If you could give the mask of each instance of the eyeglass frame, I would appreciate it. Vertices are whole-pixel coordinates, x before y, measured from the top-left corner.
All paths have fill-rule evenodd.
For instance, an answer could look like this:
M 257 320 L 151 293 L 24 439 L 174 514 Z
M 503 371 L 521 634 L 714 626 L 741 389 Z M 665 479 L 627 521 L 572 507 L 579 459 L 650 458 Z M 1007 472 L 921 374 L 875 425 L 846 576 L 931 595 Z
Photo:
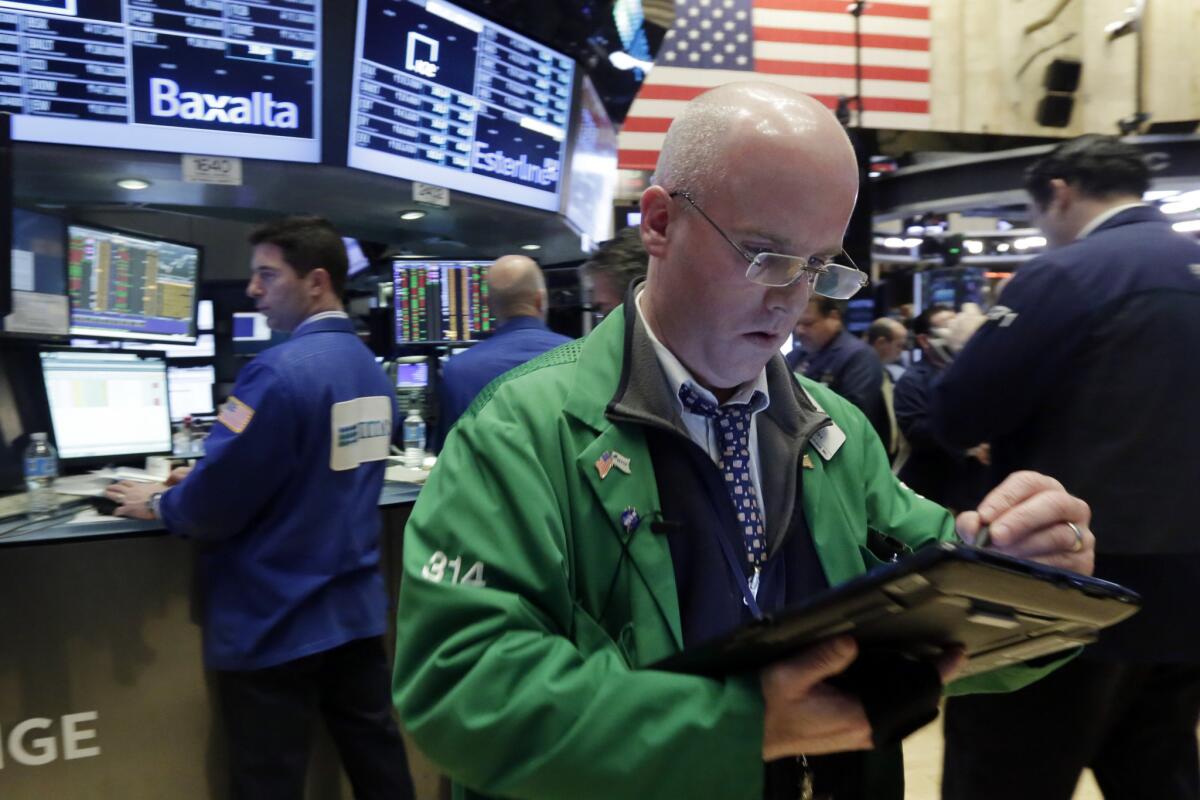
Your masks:
M 735 242 L 698 204 L 689 190 L 675 190 L 667 192 L 669 198 L 683 197 L 714 229 L 728 243 L 748 262 L 747 279 L 756 284 L 776 288 L 785 288 L 796 285 L 807 275 L 814 284 L 817 277 L 827 271 L 830 264 L 855 270 L 861 276 L 859 286 L 851 296 L 869 285 L 869 276 L 861 270 L 845 250 L 840 250 L 840 254 L 845 256 L 849 266 L 834 263 L 831 259 L 818 267 L 805 264 L 793 280 L 786 284 L 779 285 L 762 283 L 749 277 L 749 273 L 757 261 L 764 256 L 775 256 L 800 260 L 801 257 L 787 254 L 767 251 L 751 255 Z M 813 257 L 811 256 L 806 260 L 811 261 Z

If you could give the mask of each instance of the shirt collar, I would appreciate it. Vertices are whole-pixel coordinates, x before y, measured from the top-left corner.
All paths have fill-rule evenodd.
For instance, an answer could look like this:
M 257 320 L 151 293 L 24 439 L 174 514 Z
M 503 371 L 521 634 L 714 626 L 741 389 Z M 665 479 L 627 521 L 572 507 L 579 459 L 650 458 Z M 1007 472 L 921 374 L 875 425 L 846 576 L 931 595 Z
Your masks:
M 635 308 L 670 386 L 672 395 L 680 411 L 685 411 L 682 402 L 679 398 L 679 389 L 685 384 L 689 385 L 703 398 L 717 405 L 721 405 L 710 391 L 701 385 L 684 365 L 658 338 L 646 320 L 641 303 L 644 292 L 640 291 L 635 298 Z M 759 373 L 756 378 L 741 385 L 727 403 L 751 403 L 755 392 L 760 392 L 763 400 L 751 406 L 754 412 L 766 409 L 770 401 L 765 367 Z
M 294 329 L 293 333 L 299 330 L 306 325 L 327 319 L 349 319 L 348 313 L 341 311 L 332 310 L 330 311 L 320 312 L 310 316 L 303 321 Z
M 1089 235 L 1102 225 L 1118 214 L 1130 209 L 1144 206 L 1148 204 L 1140 202 L 1135 202 L 1114 207 L 1099 214 L 1083 227 L 1077 236 L 1076 240 L 1083 239 Z

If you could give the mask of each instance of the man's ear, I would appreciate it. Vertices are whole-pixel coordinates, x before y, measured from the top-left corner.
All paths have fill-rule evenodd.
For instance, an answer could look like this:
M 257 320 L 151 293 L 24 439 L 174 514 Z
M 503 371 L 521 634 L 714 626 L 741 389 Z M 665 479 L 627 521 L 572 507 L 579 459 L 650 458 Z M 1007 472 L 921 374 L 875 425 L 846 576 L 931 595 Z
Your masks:
M 327 270 L 319 267 L 311 270 L 306 277 L 309 279 L 309 287 L 310 295 L 314 297 L 318 296 L 326 291 L 332 292 L 332 285 L 331 278 Z
M 1047 207 L 1057 207 L 1062 211 L 1068 210 L 1075 199 L 1076 193 L 1075 188 L 1062 178 L 1054 178 L 1049 181 L 1049 186 L 1051 190 L 1051 200 Z
M 670 222 L 673 203 L 667 191 L 662 186 L 650 186 L 644 191 L 640 202 L 641 216 L 640 232 L 644 247 L 649 255 L 658 258 L 664 257 L 667 245 L 667 230 Z

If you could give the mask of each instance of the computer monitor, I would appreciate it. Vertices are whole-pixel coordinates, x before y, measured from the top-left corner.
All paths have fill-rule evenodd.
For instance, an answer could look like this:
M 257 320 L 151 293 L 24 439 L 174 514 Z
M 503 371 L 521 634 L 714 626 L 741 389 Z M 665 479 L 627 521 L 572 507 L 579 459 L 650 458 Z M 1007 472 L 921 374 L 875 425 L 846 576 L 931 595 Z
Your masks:
M 396 338 L 398 345 L 431 342 L 466 342 L 477 341 L 491 333 L 494 327 L 486 278 L 489 262 L 460 261 L 424 262 L 397 259 L 393 263 L 394 288 L 393 292 Z
M 211 332 L 214 328 L 214 305 L 212 300 L 205 299 L 198 302 L 197 309 L 197 330 L 200 332 Z
M 69 311 L 65 249 L 66 227 L 64 221 L 56 216 L 15 208 L 12 213 L 12 241 L 10 267 L 12 294 L 12 311 L 0 319 L 0 329 L 4 334 L 34 337 L 64 338 L 68 335 Z
M 396 385 L 398 389 L 427 389 L 429 382 L 429 363 L 424 357 L 417 359 L 401 359 L 396 362 Z
M 211 365 L 195 367 L 169 367 L 167 372 L 170 414 L 172 421 L 179 421 L 189 417 L 215 414 L 214 388 L 216 380 L 215 368 Z
M 286 339 L 287 333 L 272 331 L 268 324 L 266 316 L 258 312 L 233 312 L 232 317 L 232 337 L 233 351 L 235 355 L 254 355 Z
M 168 2 L 101 0 L 20 0 L 2 2 L 6 65 L 0 110 L 13 114 L 14 140 L 225 156 L 318 162 L 320 158 L 319 111 L 321 103 L 322 0 L 258 0 L 243 3 L 179 0 Z
M 72 225 L 68 227 L 68 286 L 71 304 L 70 332 L 74 336 L 192 344 L 197 337 L 196 304 L 201 265 L 201 252 L 198 246 L 90 226 Z
M 166 361 L 160 357 L 115 351 L 93 352 L 54 350 L 40 352 L 41 363 L 55 441 L 61 459 L 65 461 L 102 460 L 171 452 L 171 428 Z
M 557 212 L 571 109 L 574 62 L 565 55 L 444 0 L 362 0 L 358 4 L 353 85 L 349 123 L 348 166 Z

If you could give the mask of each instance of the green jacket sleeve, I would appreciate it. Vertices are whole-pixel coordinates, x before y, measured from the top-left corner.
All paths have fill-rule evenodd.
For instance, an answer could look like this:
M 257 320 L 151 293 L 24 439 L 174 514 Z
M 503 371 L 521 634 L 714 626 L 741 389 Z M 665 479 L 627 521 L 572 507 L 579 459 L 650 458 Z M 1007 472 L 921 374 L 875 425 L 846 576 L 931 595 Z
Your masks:
M 757 681 L 723 681 L 631 668 L 620 650 L 572 598 L 570 569 L 572 538 L 589 532 L 568 530 L 570 493 L 564 490 L 570 468 L 567 420 L 536 420 L 530 403 L 513 400 L 524 388 L 511 382 L 454 429 L 405 530 L 403 579 L 400 592 L 394 699 L 405 727 L 426 754 L 457 781 L 481 793 L 532 798 L 696 797 L 761 798 L 762 701 Z

